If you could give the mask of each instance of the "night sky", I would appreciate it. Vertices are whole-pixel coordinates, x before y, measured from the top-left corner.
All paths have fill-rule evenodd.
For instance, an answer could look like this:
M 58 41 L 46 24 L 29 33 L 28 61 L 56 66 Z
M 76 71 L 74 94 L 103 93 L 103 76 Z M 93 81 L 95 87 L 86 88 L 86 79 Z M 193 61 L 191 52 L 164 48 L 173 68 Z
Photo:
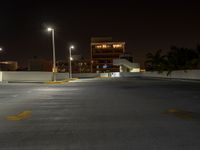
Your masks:
M 170 49 L 170 47 L 174 45 L 182 47 L 195 47 L 200 41 L 200 4 L 194 2 L 172 1 L 174 2 L 152 1 L 133 0 L 133 2 L 124 0 L 115 1 L 101 0 L 91 2 L 86 0 L 78 1 L 75 0 L 71 2 L 67 0 L 63 1 L 46 1 L 26 0 L 22 1 L 18 0 L 14 1 L 9 0 L 1 1 L 0 10 L 0 46 L 4 48 L 4 52 L 0 54 L 0 60 L 14 60 L 19 61 L 21 65 L 26 65 L 27 60 L 37 56 L 37 57 L 51 60 L 52 56 L 51 38 L 51 34 L 46 31 L 46 26 L 51 26 L 55 28 L 56 44 L 56 55 L 57 59 L 65 59 L 70 44 L 74 44 L 76 48 L 75 53 L 90 57 L 89 56 L 90 44 L 90 38 L 97 36 L 109 36 L 118 41 L 126 41 L 126 50 L 133 54 L 135 60 L 141 63 L 144 61 L 146 52 L 153 52 L 160 48 L 166 51 Z

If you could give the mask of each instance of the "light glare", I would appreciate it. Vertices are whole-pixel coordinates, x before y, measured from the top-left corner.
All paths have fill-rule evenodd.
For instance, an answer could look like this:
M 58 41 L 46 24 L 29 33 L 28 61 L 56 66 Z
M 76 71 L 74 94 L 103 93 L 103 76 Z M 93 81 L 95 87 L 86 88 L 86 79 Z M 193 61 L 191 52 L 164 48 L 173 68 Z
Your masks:
M 47 27 L 47 31 L 52 31 L 53 29 L 49 27 L 48 29 Z
M 71 47 L 70 45 L 70 49 L 74 49 L 74 48 L 73 44 Z

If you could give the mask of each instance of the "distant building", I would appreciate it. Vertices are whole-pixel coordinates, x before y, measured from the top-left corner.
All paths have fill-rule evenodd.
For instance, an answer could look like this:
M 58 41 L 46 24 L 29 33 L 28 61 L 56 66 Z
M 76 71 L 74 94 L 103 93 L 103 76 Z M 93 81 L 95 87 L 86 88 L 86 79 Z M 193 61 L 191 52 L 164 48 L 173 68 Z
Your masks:
M 119 72 L 120 70 L 119 66 L 117 66 L 113 65 L 113 59 L 119 58 L 120 56 L 121 55 L 125 53 L 125 42 L 121 42 L 113 41 L 111 37 L 107 37 L 103 38 L 92 38 L 91 41 L 91 72 Z
M 16 71 L 18 67 L 18 63 L 15 61 L 4 61 L 0 62 L 0 70 L 3 71 Z
M 74 55 L 72 56 L 73 60 L 71 61 L 72 65 L 72 73 L 90 73 L 90 67 L 91 63 L 90 59 L 85 59 L 80 56 L 79 57 L 75 57 L 78 55 Z M 58 72 L 69 72 L 69 61 L 65 60 L 61 60 L 57 61 Z
M 29 59 L 28 66 L 28 70 L 31 71 L 52 71 L 52 62 L 47 60 L 41 59 L 31 59 L 30 61 Z

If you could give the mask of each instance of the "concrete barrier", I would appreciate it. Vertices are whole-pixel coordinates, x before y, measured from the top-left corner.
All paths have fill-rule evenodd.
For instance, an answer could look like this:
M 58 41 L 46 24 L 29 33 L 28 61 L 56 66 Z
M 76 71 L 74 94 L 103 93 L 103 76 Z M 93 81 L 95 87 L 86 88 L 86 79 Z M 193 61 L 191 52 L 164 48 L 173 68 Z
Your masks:
M 2 82 L 2 72 L 0 72 L 0 82 Z
M 56 80 L 63 80 L 69 78 L 69 73 L 57 73 L 56 76 Z
M 150 77 L 161 78 L 176 79 L 191 79 L 200 80 L 200 70 L 189 70 L 183 71 L 185 70 L 180 70 L 178 71 L 174 71 L 170 74 L 167 77 L 167 72 L 160 73 L 156 72 L 147 72 L 141 73 L 141 77 Z
M 141 73 L 137 72 L 121 72 L 120 75 L 120 77 L 137 77 L 141 76 Z
M 99 73 L 101 74 L 95 73 L 85 73 L 73 74 L 73 77 L 76 78 L 87 78 L 104 77 L 149 77 L 158 78 L 177 79 L 191 79 L 200 80 L 200 70 L 189 70 L 185 71 L 181 70 L 179 71 L 173 71 L 171 74 L 167 76 L 167 72 L 160 73 L 156 72 L 152 72 L 134 73 L 126 73 L 128 72 L 120 73 L 117 74 L 113 73 Z M 6 72 L 2 71 L 4 72 L 0 72 L 0 82 L 42 82 L 51 81 L 52 77 L 52 72 L 27 72 L 29 71 L 21 72 L 22 71 L 16 72 L 8 71 Z M 56 78 L 58 80 L 63 80 L 69 78 L 69 73 L 57 73 Z
M 100 77 L 104 78 L 105 77 L 111 77 L 111 74 L 109 73 L 100 73 Z
M 35 72 L 21 71 L 23 72 L 19 71 L 20 72 L 14 71 L 8 71 L 6 72 L 2 72 L 2 80 L 0 81 L 5 82 L 42 82 L 51 81 L 52 79 L 52 72 Z M 67 73 L 57 73 L 56 75 L 56 79 L 58 80 L 62 80 L 68 78 L 69 76 L 69 74 Z
M 72 74 L 73 78 L 92 78 L 99 77 L 99 74 L 97 73 L 75 73 L 77 74 Z

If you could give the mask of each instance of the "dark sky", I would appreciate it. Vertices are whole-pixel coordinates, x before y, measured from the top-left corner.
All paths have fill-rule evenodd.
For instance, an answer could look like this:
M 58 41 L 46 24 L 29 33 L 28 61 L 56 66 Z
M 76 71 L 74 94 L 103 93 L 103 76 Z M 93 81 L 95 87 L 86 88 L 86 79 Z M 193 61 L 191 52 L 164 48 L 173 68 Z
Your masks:
M 154 51 L 161 48 L 166 51 L 173 45 L 187 47 L 195 47 L 200 41 L 200 4 L 194 2 L 174 1 L 147 1 L 137 0 L 133 1 L 119 0 L 111 1 L 107 0 L 89 1 L 85 0 L 79 1 L 73 0 L 57 1 L 17 0 L 13 1 L 9 0 L 2 0 L 0 6 L 0 44 L 5 50 L 5 52 L 0 54 L 0 60 L 16 60 L 23 64 L 29 59 L 38 56 L 39 58 L 52 59 L 51 36 L 45 29 L 48 25 L 55 27 L 56 41 L 56 51 L 57 59 L 65 59 L 68 49 L 68 45 L 71 43 L 75 44 L 76 48 L 76 53 L 87 55 L 89 51 L 90 38 L 94 36 L 111 36 L 117 40 L 126 42 L 126 50 L 132 53 L 136 61 L 143 62 L 146 53 L 150 51 Z

